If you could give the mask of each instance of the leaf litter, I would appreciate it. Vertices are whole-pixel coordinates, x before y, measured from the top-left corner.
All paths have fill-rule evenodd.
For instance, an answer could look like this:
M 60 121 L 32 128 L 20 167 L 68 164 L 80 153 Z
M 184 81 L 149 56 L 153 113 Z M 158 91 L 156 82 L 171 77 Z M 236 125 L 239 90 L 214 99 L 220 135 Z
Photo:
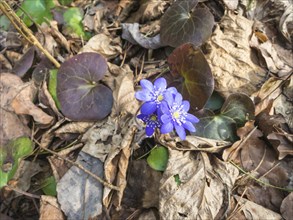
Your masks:
M 32 15 L 36 25 L 24 14 L 22 18 L 46 50 L 61 64 L 61 68 L 53 70 L 52 58 L 41 55 L 39 47 L 33 48 L 12 28 L 1 31 L 1 74 L 1 125 L 0 129 L 1 139 L 1 181 L 9 168 L 13 167 L 17 172 L 9 177 L 1 191 L 0 216 L 17 218 L 22 217 L 67 219 L 244 219 L 291 219 L 291 213 L 293 184 L 292 179 L 292 82 L 292 5 L 287 1 L 219 1 L 212 2 L 192 0 L 172 1 L 135 1 L 131 0 L 109 1 L 59 1 L 48 4 L 40 1 L 46 16 L 40 17 L 39 12 Z M 153 82 L 160 77 L 166 78 L 169 87 L 174 85 L 192 107 L 192 112 L 201 121 L 195 125 L 196 131 L 188 133 L 184 141 L 172 133 L 161 135 L 158 128 L 152 137 L 146 137 L 144 124 L 137 117 L 141 103 L 135 97 L 141 78 Z M 19 138 L 30 139 L 35 148 L 27 156 L 9 145 Z M 55 178 L 57 185 L 57 196 L 45 196 L 42 183 L 50 177 Z M 38 9 L 25 0 L 23 6 L 33 11 Z M 40 201 L 40 210 L 33 206 L 35 199 Z M 100 86 L 104 92 L 94 92 Z M 98 181 L 93 175 L 100 177 L 105 181 Z M 21 153 L 18 157 L 12 158 L 15 153 Z M 1 12 L 5 5 L 1 1 Z M 92 59 L 89 54 L 100 58 Z

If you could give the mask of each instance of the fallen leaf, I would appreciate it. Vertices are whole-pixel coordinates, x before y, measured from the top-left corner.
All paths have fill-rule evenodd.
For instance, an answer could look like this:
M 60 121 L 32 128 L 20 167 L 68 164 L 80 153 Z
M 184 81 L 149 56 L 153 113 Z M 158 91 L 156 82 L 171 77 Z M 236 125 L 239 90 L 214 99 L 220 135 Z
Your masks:
M 70 219 L 85 219 L 94 218 L 102 213 L 102 201 L 103 185 L 80 169 L 74 166 L 72 166 L 66 174 L 60 180 L 57 185 L 57 193 L 58 201 L 62 209 L 66 216 Z M 80 152 L 76 162 L 99 177 L 103 178 L 103 164 L 100 160 L 93 157 L 83 152 Z
M 268 69 L 271 72 L 276 74 L 281 77 L 286 76 L 292 72 L 293 68 L 292 64 L 288 64 L 281 59 L 278 54 L 270 40 L 268 40 L 265 42 L 261 43 L 258 39 L 255 34 L 253 34 L 250 40 L 250 44 L 252 48 L 258 49 L 262 57 L 265 61 Z
M 126 40 L 135 45 L 137 45 L 137 44 L 144 48 L 149 49 L 157 49 L 166 45 L 161 43 L 160 36 L 159 34 L 153 37 L 147 37 L 140 33 L 139 28 L 139 24 L 137 23 L 123 23 L 121 24 L 122 28 L 122 38 Z
M 24 77 L 27 72 L 31 67 L 33 63 L 35 56 L 35 49 L 36 48 L 32 47 L 26 51 L 23 55 L 20 60 L 17 61 L 12 70 L 16 75 L 20 77 Z
M 238 6 L 239 2 L 239 0 L 232 1 L 228 0 L 223 0 L 224 4 L 227 6 L 229 10 L 236 10 Z
M 292 101 L 289 101 L 287 97 L 285 95 L 281 94 L 279 97 L 274 100 L 273 106 L 275 110 L 275 114 L 280 114 L 284 117 L 286 122 L 291 130 L 292 132 L 293 130 L 293 105 Z M 292 79 L 293 81 L 293 78 Z
M 263 207 L 259 205 L 244 198 L 242 198 L 238 196 L 234 196 L 237 200 L 239 205 L 240 203 L 241 207 L 241 210 L 244 214 L 246 218 L 247 219 L 251 220 L 256 219 L 269 219 L 280 220 L 283 218 L 279 214 Z
M 71 122 L 62 126 L 56 130 L 55 129 L 54 134 L 58 137 L 62 136 L 62 134 L 71 133 L 83 134 L 84 133 L 90 128 L 94 125 L 94 122 Z
M 160 205 L 159 209 L 161 218 L 166 219 L 182 219 L 186 218 L 191 219 L 214 219 L 221 209 L 228 210 L 229 202 L 229 198 L 228 198 L 238 174 L 238 170 L 230 164 L 223 162 L 212 155 L 208 156 L 206 153 L 198 152 L 183 152 L 169 149 L 169 159 L 168 164 L 161 181 L 160 194 Z M 181 182 L 180 186 L 177 185 L 174 176 L 178 174 Z
M 90 38 L 86 45 L 82 48 L 81 47 L 80 53 L 87 52 L 93 52 L 98 53 L 104 56 L 105 58 L 110 59 L 111 59 L 120 55 L 121 54 L 122 54 L 121 42 L 120 38 L 114 38 L 110 36 L 103 33 L 100 33 Z
M 130 18 L 128 19 L 127 20 L 128 23 L 144 23 L 148 21 L 152 21 L 154 20 L 163 14 L 165 7 L 166 9 L 167 2 L 162 0 L 151 0 L 147 1 L 141 1 L 139 9 L 136 12 L 132 13 Z
M 278 152 L 279 154 L 278 159 L 280 160 L 287 156 L 288 155 L 293 155 L 293 144 L 292 140 L 289 139 L 289 134 L 282 134 L 275 132 L 270 134 L 267 137 L 270 142 Z M 286 137 L 287 135 L 288 135 L 288 137 Z
M 40 215 L 39 219 L 41 220 L 52 219 L 64 220 L 65 218 L 61 210 L 57 200 L 55 197 L 42 195 L 41 197 L 40 204 L 40 212 L 39 210 Z
M 293 192 L 291 192 L 282 202 L 280 210 L 283 218 L 286 220 L 290 220 L 292 218 L 293 214 L 293 208 L 292 210 L 293 204 Z
M 3 146 L 13 139 L 24 136 L 30 136 L 31 132 L 28 126 L 22 121 L 20 117 L 16 115 L 11 107 L 11 102 L 18 92 L 19 87 L 23 84 L 22 80 L 17 76 L 13 74 L 7 73 L 0 73 L 0 91 L 1 89 L 0 103 L 1 108 L 0 109 L 0 145 Z
M 252 59 L 253 55 L 253 52 L 249 45 L 249 41 L 252 29 L 253 22 L 240 15 L 236 15 L 228 11 L 223 17 L 220 24 L 216 26 L 216 28 L 211 38 L 207 43 L 208 52 L 206 55 L 207 60 L 210 65 L 215 81 L 215 90 L 226 97 L 231 93 L 240 92 L 249 95 L 258 90 L 258 86 L 265 81 L 266 72 L 260 66 L 256 65 Z
M 12 102 L 11 105 L 14 110 L 16 114 L 24 114 L 31 115 L 37 123 L 48 125 L 55 119 L 51 116 L 50 116 L 34 105 L 32 101 L 33 101 L 37 91 L 37 89 L 34 84 L 29 82 L 25 84 L 18 90 L 19 92 L 15 97 Z

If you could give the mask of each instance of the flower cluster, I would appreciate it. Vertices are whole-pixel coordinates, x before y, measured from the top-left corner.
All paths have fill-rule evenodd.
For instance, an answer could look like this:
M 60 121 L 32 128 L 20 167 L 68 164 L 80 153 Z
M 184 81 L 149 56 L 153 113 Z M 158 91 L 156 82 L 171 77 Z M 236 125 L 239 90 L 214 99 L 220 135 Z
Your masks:
M 141 113 L 137 117 L 143 121 L 146 125 L 146 135 L 151 136 L 154 132 L 156 128 L 159 128 L 162 134 L 171 132 L 175 129 L 176 132 L 183 141 L 186 137 L 185 129 L 195 133 L 195 128 L 193 124 L 199 122 L 199 119 L 192 114 L 188 113 L 190 106 L 189 102 L 182 99 L 182 95 L 173 87 L 167 88 L 167 84 L 165 78 L 158 78 L 153 84 L 149 81 L 144 79 L 139 82 L 143 90 L 138 91 L 135 95 L 137 99 L 144 102 L 141 107 Z

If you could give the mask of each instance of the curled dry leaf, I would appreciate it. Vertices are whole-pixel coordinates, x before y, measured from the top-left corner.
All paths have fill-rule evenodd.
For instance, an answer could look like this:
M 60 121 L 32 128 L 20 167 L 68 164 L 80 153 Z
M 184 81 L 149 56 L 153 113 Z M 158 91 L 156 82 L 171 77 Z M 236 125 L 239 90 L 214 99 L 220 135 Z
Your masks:
M 293 144 L 291 139 L 290 141 L 289 135 L 291 134 L 283 134 L 285 133 L 280 134 L 276 132 L 270 134 L 266 137 L 270 140 L 270 142 L 278 152 L 279 154 L 278 159 L 280 160 L 287 156 L 288 155 L 293 155 Z M 287 135 L 288 137 L 286 137 Z
M 283 218 L 286 220 L 290 220 L 292 218 L 293 214 L 293 208 L 292 210 L 293 204 L 293 192 L 291 192 L 282 202 L 280 210 Z
M 144 23 L 147 21 L 153 20 L 162 15 L 165 8 L 167 4 L 167 2 L 162 0 L 151 0 L 147 1 L 142 1 L 138 10 L 134 13 L 131 16 L 127 21 L 127 22 L 132 23 Z
M 140 33 L 139 28 L 139 24 L 137 23 L 122 23 L 122 30 L 123 30 L 122 34 L 122 38 L 130 42 L 131 43 L 136 45 L 137 44 L 144 48 L 149 49 L 157 49 L 166 45 L 161 43 L 159 34 L 153 37 L 147 37 Z
M 101 33 L 92 37 L 87 43 L 80 51 L 81 53 L 86 52 L 93 52 L 98 53 L 104 56 L 105 58 L 110 59 L 115 57 L 121 54 L 122 52 L 121 44 L 121 40 L 119 37 L 115 38 L 113 38 L 103 33 Z
M 233 166 L 218 159 L 212 155 L 209 157 L 206 153 L 198 152 L 185 152 L 169 149 L 169 159 L 168 164 L 161 181 L 160 194 L 160 205 L 159 209 L 161 217 L 164 219 L 214 219 L 222 209 L 226 212 L 229 206 L 229 198 L 228 198 L 238 174 L 238 170 Z M 180 179 L 180 187 L 173 176 L 178 175 Z
M 53 219 L 64 220 L 65 218 L 61 210 L 56 198 L 55 197 L 42 195 L 41 197 L 40 206 L 40 219 L 42 220 L 49 219 Z
M 250 44 L 252 48 L 256 48 L 260 53 L 262 57 L 265 61 L 268 69 L 271 72 L 276 74 L 280 77 L 286 76 L 292 72 L 292 63 L 287 63 L 279 57 L 278 53 L 274 47 L 274 46 L 270 40 L 266 40 L 268 41 L 261 43 L 258 39 L 255 34 L 253 34 L 250 40 Z
M 249 41 L 251 34 L 253 22 L 240 15 L 236 15 L 232 13 L 228 12 L 222 19 L 220 24 L 216 28 L 211 38 L 207 43 L 208 53 L 206 56 L 207 60 L 211 67 L 213 75 L 215 79 L 215 90 L 219 92 L 226 97 L 231 93 L 240 92 L 250 95 L 258 89 L 258 85 L 265 81 L 265 70 L 255 64 L 252 59 L 253 55 L 253 52 L 249 45 Z
M 27 83 L 22 86 L 22 87 L 19 91 L 19 92 L 13 100 L 11 104 L 11 105 L 14 110 L 16 114 L 27 114 L 32 116 L 36 122 L 40 123 L 41 124 L 48 125 L 55 119 L 51 116 L 50 116 L 34 105 L 33 103 L 37 90 L 36 86 L 32 83 Z
M 177 150 L 181 150 L 200 151 L 212 153 L 216 153 L 220 151 L 224 148 L 228 147 L 231 143 L 229 142 L 218 140 L 209 139 L 201 137 L 193 136 L 186 136 L 186 140 L 185 141 L 177 142 L 176 147 Z
M 236 200 L 237 200 L 241 207 L 241 212 L 243 212 L 247 220 L 248 219 L 269 219 L 280 220 L 283 218 L 278 213 L 274 212 L 246 199 L 242 198 L 238 196 L 235 196 Z

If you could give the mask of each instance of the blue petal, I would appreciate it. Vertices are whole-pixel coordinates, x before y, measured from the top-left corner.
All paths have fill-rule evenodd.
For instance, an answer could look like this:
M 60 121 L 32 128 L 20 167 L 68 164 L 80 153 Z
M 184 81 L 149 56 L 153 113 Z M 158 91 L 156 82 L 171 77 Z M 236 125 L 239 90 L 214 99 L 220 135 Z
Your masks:
M 138 117 L 136 118 L 138 118 L 144 121 L 146 120 L 146 116 L 148 116 L 144 114 L 140 114 L 136 116 Z
M 188 112 L 190 108 L 190 104 L 189 101 L 184 100 L 182 103 L 183 109 L 185 112 Z
M 195 116 L 189 113 L 188 112 L 186 116 L 185 116 L 187 120 L 193 123 L 198 123 L 199 121 L 199 119 Z
M 171 87 L 166 90 L 172 94 L 177 94 L 178 92 L 176 88 L 175 87 Z
M 141 101 L 150 101 L 152 97 L 150 92 L 148 90 L 144 89 L 144 90 L 139 91 L 135 93 L 136 100 L 137 99 Z
M 165 114 L 161 116 L 161 120 L 163 124 L 165 124 L 171 121 L 173 119 L 167 114 Z
M 146 135 L 148 136 L 152 136 L 154 132 L 155 128 L 148 126 L 147 125 L 145 131 L 146 129 Z
M 164 97 L 167 102 L 170 108 L 173 104 L 174 100 L 173 96 L 170 92 L 166 91 L 164 94 Z
M 186 139 L 186 134 L 184 128 L 181 126 L 176 125 L 175 128 L 176 132 L 181 139 L 184 140 Z
M 166 101 L 163 101 L 160 106 L 160 108 L 163 114 L 170 114 L 170 109 Z
M 195 130 L 196 130 L 194 126 L 191 122 L 187 121 L 183 124 L 183 127 L 191 132 L 195 132 Z
M 170 122 L 167 123 L 162 125 L 160 129 L 161 133 L 164 134 L 168 133 L 172 131 L 174 127 L 172 123 Z
M 153 84 L 148 80 L 144 79 L 143 78 L 140 82 L 140 84 L 143 89 L 148 89 L 146 90 L 153 91 L 154 89 Z
M 163 78 L 162 77 L 158 78 L 156 81 L 155 79 L 154 85 L 156 88 L 157 89 L 161 88 L 161 89 L 165 90 L 167 86 L 166 80 Z
M 141 113 L 144 114 L 148 115 L 154 113 L 157 109 L 157 104 L 154 102 L 150 101 L 145 103 L 141 106 Z
M 182 102 L 182 98 L 183 99 L 181 94 L 179 93 L 178 92 L 175 96 L 175 103 L 176 103 L 180 106 Z

